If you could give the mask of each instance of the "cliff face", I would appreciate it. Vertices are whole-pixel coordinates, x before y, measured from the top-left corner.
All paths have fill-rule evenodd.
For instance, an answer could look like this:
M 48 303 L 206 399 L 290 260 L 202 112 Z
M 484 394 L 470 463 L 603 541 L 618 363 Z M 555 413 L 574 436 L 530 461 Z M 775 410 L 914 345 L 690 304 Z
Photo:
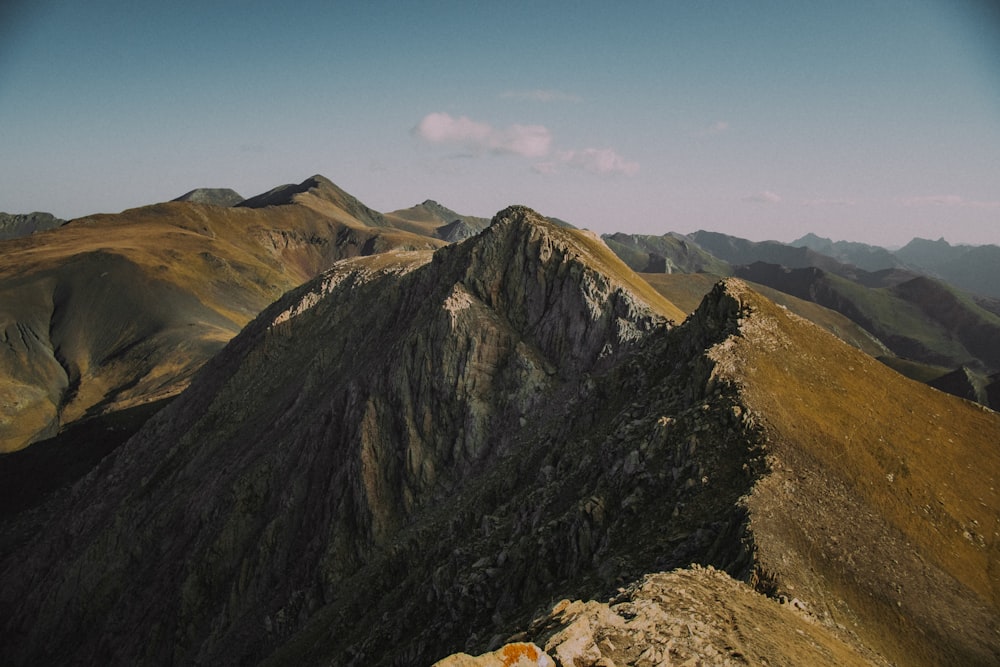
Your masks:
M 348 261 L 270 307 L 205 368 L 192 388 L 62 500 L 75 515 L 58 517 L 26 548 L 31 558 L 13 554 L 5 563 L 3 598 L 8 630 L 24 639 L 4 649 L 17 659 L 40 655 L 143 662 L 261 658 L 280 648 L 279 657 L 338 656 L 336 662 L 430 659 L 509 627 L 560 588 L 597 594 L 655 566 L 679 565 L 698 552 L 720 566 L 748 569 L 745 551 L 722 538 L 741 526 L 731 504 L 719 517 L 705 510 L 737 497 L 718 474 L 749 483 L 742 456 L 727 460 L 726 449 L 746 450 L 739 414 L 726 412 L 724 440 L 695 457 L 713 410 L 730 411 L 721 393 L 703 396 L 708 369 L 692 355 L 715 331 L 715 314 L 689 324 L 690 334 L 672 338 L 666 317 L 637 298 L 630 273 L 596 240 L 543 223 L 526 209 L 507 209 L 481 236 L 437 253 L 395 253 Z M 669 532 L 649 524 L 649 513 L 676 517 Z M 430 599 L 441 612 L 434 623 L 419 623 Z
M 540 647 L 551 638 L 530 620 L 562 598 L 606 601 L 648 574 L 701 563 L 744 581 L 740 592 L 769 605 L 759 592 L 806 591 L 809 603 L 830 602 L 817 641 L 850 645 L 842 655 L 869 656 L 883 602 L 865 608 L 866 594 L 887 592 L 868 576 L 899 553 L 920 554 L 921 546 L 843 552 L 866 574 L 858 577 L 815 555 L 830 532 L 796 534 L 797 525 L 836 523 L 841 542 L 849 525 L 823 504 L 822 490 L 839 484 L 869 484 L 883 470 L 829 478 L 824 451 L 840 453 L 842 413 L 831 424 L 809 425 L 795 407 L 802 387 L 781 373 L 792 363 L 819 400 L 840 400 L 821 387 L 848 381 L 828 367 L 830 353 L 848 366 L 864 357 L 787 315 L 737 282 L 721 283 L 681 326 L 670 325 L 675 310 L 590 235 L 549 224 L 525 208 L 513 207 L 498 214 L 487 230 L 463 243 L 431 252 L 393 252 L 345 260 L 266 309 L 204 367 L 187 391 L 76 486 L 2 531 L 0 609 L 4 663 L 421 665 L 455 652 L 484 653 L 526 628 Z M 946 591 L 941 608 L 953 612 L 991 608 L 978 573 Z M 946 647 L 945 657 L 989 656 L 988 616 L 974 616 L 976 629 Z M 931 546 L 961 550 L 974 570 L 986 572 L 991 557 L 945 539 Z M 859 499 L 856 516 L 887 506 L 894 489 Z M 898 520 L 867 522 L 876 537 L 899 529 Z M 864 390 L 893 383 L 866 366 Z M 990 416 L 971 427 L 985 434 L 1000 433 L 1000 422 Z M 814 481 L 808 506 L 786 490 Z M 703 585 L 709 595 L 728 594 L 729 578 Z M 939 581 L 954 570 L 935 560 L 927 571 Z M 931 616 L 912 626 L 914 638 L 933 624 Z M 980 527 L 991 521 L 995 508 L 976 514 Z M 772 611 L 771 631 L 781 633 L 780 613 Z M 798 417 L 810 439 L 796 435 L 794 417 Z M 958 421 L 974 408 L 955 408 Z

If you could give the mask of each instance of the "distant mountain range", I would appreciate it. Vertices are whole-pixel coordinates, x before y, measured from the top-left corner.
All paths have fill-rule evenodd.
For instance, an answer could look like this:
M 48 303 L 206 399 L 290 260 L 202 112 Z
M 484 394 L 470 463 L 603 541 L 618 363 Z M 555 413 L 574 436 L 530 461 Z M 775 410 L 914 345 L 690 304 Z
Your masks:
M 0 664 L 483 665 L 665 664 L 984 665 L 1000 662 L 1000 605 L 996 593 L 1000 414 L 935 387 L 987 404 L 996 397 L 998 316 L 967 293 L 908 265 L 869 270 L 809 248 L 752 242 L 716 234 L 599 237 L 515 205 L 486 220 L 456 213 L 432 201 L 388 214 L 373 210 L 320 175 L 237 202 L 219 192 L 69 222 L 55 230 L 0 242 L 0 429 L 8 454 L 0 455 Z
M 829 241 L 810 235 L 790 245 L 772 241 L 755 242 L 714 232 L 701 231 L 688 235 L 649 236 L 617 234 L 603 236 L 607 243 L 623 260 L 669 294 L 687 290 L 683 283 L 694 285 L 693 295 L 701 294 L 708 283 L 692 275 L 700 271 L 716 277 L 737 276 L 804 301 L 811 302 L 836 311 L 867 332 L 885 351 L 876 354 L 869 340 L 828 317 L 802 307 L 801 302 L 783 302 L 789 307 L 913 378 L 928 382 L 962 369 L 958 377 L 969 375 L 982 390 L 943 381 L 933 385 L 996 407 L 988 398 L 998 392 L 1000 376 L 1000 354 L 994 341 L 1000 340 L 1000 311 L 994 298 L 980 295 L 994 292 L 993 272 L 1000 264 L 985 262 L 984 269 L 975 274 L 976 261 L 967 267 L 981 286 L 978 295 L 966 293 L 929 270 L 912 268 L 919 262 L 940 267 L 975 250 L 986 257 L 999 250 L 996 246 L 953 247 L 942 241 L 930 244 L 917 240 L 895 253 L 862 244 Z M 668 280 L 655 276 L 659 272 L 684 274 Z

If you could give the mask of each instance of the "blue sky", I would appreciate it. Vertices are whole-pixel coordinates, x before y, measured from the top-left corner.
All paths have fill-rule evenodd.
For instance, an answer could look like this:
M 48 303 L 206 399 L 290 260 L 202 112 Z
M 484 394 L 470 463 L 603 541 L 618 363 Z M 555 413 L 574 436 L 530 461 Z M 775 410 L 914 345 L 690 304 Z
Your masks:
M 521 203 L 599 232 L 666 233 L 711 229 L 754 239 L 791 240 L 807 233 L 898 246 L 916 235 L 968 243 L 1000 243 L 1000 9 L 986 0 L 873 0 L 868 2 L 720 1 L 483 3 L 455 2 L 191 2 L 14 0 L 0 6 L 0 211 L 46 210 L 65 218 L 123 209 L 173 198 L 195 187 L 231 187 L 246 197 L 320 172 L 379 211 L 404 208 L 431 198 L 460 212 L 487 217 L 508 204 Z

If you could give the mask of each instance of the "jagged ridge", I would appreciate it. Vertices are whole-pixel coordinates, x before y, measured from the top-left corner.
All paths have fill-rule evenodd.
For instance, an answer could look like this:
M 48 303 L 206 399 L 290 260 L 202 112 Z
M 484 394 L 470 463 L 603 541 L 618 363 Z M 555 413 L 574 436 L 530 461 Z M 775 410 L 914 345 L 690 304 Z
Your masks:
M 743 518 L 734 501 L 749 485 L 747 425 L 719 388 L 703 396 L 710 366 L 696 353 L 732 327 L 731 307 L 716 301 L 677 333 L 606 268 L 621 270 L 594 239 L 546 224 L 525 209 L 508 209 L 479 237 L 430 255 L 399 253 L 349 261 L 270 308 L 205 369 L 190 390 L 63 500 L 82 509 L 48 529 L 28 550 L 42 554 L 69 532 L 77 536 L 52 573 L 42 559 L 9 558 L 5 563 L 3 604 L 8 631 L 27 635 L 8 655 L 17 661 L 31 655 L 92 660 L 112 657 L 98 637 L 119 636 L 112 653 L 118 661 L 259 659 L 279 649 L 274 661 L 327 660 L 376 664 L 433 659 L 465 644 L 484 645 L 492 633 L 515 627 L 555 592 L 598 594 L 656 567 L 682 565 L 694 557 L 743 574 L 752 566 L 739 536 Z M 434 623 L 421 623 L 428 599 L 443 612 Z M 718 423 L 720 430 L 710 446 L 703 439 Z

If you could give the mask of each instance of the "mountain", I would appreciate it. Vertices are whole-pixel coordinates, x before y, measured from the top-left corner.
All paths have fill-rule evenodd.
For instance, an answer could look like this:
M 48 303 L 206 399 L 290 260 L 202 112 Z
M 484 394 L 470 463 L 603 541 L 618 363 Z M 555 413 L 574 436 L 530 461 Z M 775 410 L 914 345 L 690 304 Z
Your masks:
M 626 632 L 596 646 L 592 659 L 686 655 L 708 660 L 716 637 L 735 636 L 728 658 L 752 647 L 754 661 L 795 655 L 812 664 L 991 664 L 1000 657 L 994 535 L 1000 512 L 994 477 L 1000 466 L 1000 416 L 902 377 L 732 279 L 718 284 L 681 325 L 682 312 L 647 285 L 592 234 L 555 227 L 530 210 L 515 206 L 500 212 L 482 234 L 435 251 L 395 251 L 343 260 L 267 308 L 202 369 L 186 391 L 74 486 L 4 524 L 0 541 L 0 660 L 6 664 L 251 664 L 426 665 L 460 651 L 477 655 L 520 639 L 558 648 L 553 625 L 585 618 L 589 603 L 552 605 L 562 599 L 606 603 L 627 630 L 663 617 L 655 633 Z
M 899 357 L 929 364 L 955 368 L 962 365 L 971 365 L 990 372 L 1000 369 L 1000 350 L 993 341 L 1000 339 L 1000 317 L 980 307 L 970 298 L 938 281 L 921 276 L 891 287 L 873 289 L 815 268 L 791 269 L 764 263 L 758 263 L 737 269 L 736 275 L 801 298 L 813 301 L 845 315 L 876 337 Z
M 1000 333 L 994 299 L 964 294 L 938 280 L 899 265 L 870 272 L 813 250 L 839 251 L 842 258 L 882 253 L 870 246 L 831 241 L 809 234 L 798 242 L 813 248 L 786 246 L 777 242 L 758 243 L 722 234 L 701 231 L 686 237 L 672 233 L 659 237 L 619 234 L 606 236 L 609 246 L 631 266 L 647 272 L 644 277 L 663 293 L 676 294 L 678 305 L 690 311 L 714 280 L 709 276 L 647 273 L 663 270 L 668 263 L 671 271 L 700 271 L 713 265 L 700 257 L 714 258 L 714 276 L 736 275 L 750 282 L 772 299 L 913 378 L 928 381 L 968 365 L 979 377 L 997 370 L 998 357 L 992 342 Z M 967 398 L 969 389 L 951 381 L 934 386 Z M 850 323 L 833 316 L 830 310 L 848 318 Z M 825 308 L 808 307 L 805 302 L 813 302 Z M 975 396 L 987 396 L 980 390 Z
M 407 209 L 402 209 L 386 214 L 387 218 L 398 228 L 441 239 L 447 242 L 456 242 L 475 235 L 487 227 L 490 221 L 488 219 L 462 215 L 432 200 L 426 200 L 422 203 Z
M 854 279 L 858 274 L 857 268 L 843 263 L 805 247 L 794 247 L 775 241 L 756 242 L 715 232 L 700 230 L 688 236 L 703 249 L 718 258 L 734 266 L 748 265 L 757 262 L 775 264 L 789 268 L 802 268 L 815 267 L 831 273 Z
M 866 271 L 872 272 L 905 267 L 905 263 L 888 250 L 884 248 L 856 242 L 841 241 L 833 242 L 830 238 L 825 238 L 809 233 L 788 245 L 795 247 L 805 247 L 827 256 L 831 257 L 842 263 L 850 264 Z
M 635 271 L 647 273 L 709 273 L 722 276 L 731 274 L 731 269 L 727 263 L 705 251 L 685 237 L 678 234 L 668 234 L 658 236 L 615 233 L 602 236 L 605 243 Z
M 5 262 L 0 267 L 0 451 L 11 451 L 55 434 L 66 424 L 87 417 L 175 395 L 188 383 L 196 370 L 261 310 L 284 292 L 306 281 L 342 258 L 394 248 L 435 248 L 442 242 L 388 228 L 379 216 L 321 176 L 315 176 L 282 195 L 263 195 L 238 208 L 225 208 L 189 202 L 172 202 L 75 220 L 51 232 L 0 243 Z
M 462 215 L 432 200 L 425 200 L 424 202 L 412 207 L 391 212 L 385 215 L 395 227 L 416 233 L 438 238 L 450 243 L 458 242 L 476 235 L 486 228 L 490 223 L 490 219 L 473 216 Z M 545 219 L 558 226 L 575 230 L 573 225 L 556 218 L 549 217 Z
M 985 297 L 1000 298 L 1000 246 L 993 245 L 971 246 L 952 246 L 943 239 L 932 241 L 924 239 L 913 239 L 910 243 L 895 252 L 896 256 L 911 266 L 927 274 L 938 277 L 960 289 Z
M 183 201 L 220 206 L 235 206 L 245 199 L 232 189 L 224 188 L 199 188 L 188 192 L 171 201 Z
M 0 241 L 10 239 L 18 238 L 61 226 L 65 221 L 45 212 L 37 212 L 25 214 L 11 214 L 0 212 Z

